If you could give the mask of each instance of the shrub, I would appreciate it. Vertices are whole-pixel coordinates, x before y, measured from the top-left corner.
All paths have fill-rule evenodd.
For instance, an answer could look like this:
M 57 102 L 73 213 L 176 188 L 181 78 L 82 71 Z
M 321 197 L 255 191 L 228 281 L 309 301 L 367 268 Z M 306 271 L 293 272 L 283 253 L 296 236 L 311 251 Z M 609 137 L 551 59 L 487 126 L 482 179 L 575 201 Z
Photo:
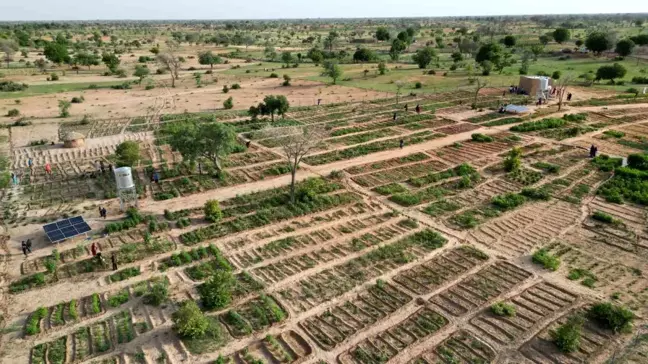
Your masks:
M 623 138 L 625 135 L 625 133 L 620 131 L 612 130 L 607 130 L 603 132 L 604 135 L 615 138 Z
M 233 103 L 233 99 L 234 98 L 230 97 L 224 101 L 223 104 L 224 109 L 232 109 L 234 105 Z
M 123 290 L 118 293 L 108 298 L 108 304 L 112 307 L 117 307 L 125 303 L 129 300 L 129 295 L 128 290 Z
M 527 122 L 514 126 L 510 128 L 511 131 L 522 132 L 528 132 L 548 129 L 557 128 L 561 127 L 565 125 L 567 121 L 563 119 L 549 118 L 538 121 Z
M 592 216 L 593 219 L 599 221 L 606 223 L 610 223 L 611 224 L 617 222 L 612 216 L 606 213 L 599 211 L 595 211 L 593 215 Z
M 631 332 L 632 322 L 636 316 L 629 310 L 621 306 L 615 305 L 611 303 L 599 303 L 592 306 L 588 311 L 587 316 L 604 328 L 613 330 L 615 333 L 622 332 Z
M 140 154 L 139 143 L 132 141 L 124 141 L 117 146 L 115 150 L 115 155 L 117 160 L 115 164 L 119 167 L 125 167 L 123 166 L 131 167 L 135 165 L 140 159 Z M 138 223 L 141 221 L 141 215 L 140 220 L 136 222 Z
M 173 327 L 179 336 L 194 339 L 203 337 L 207 331 L 209 326 L 209 322 L 206 316 L 201 311 L 197 304 L 193 301 L 185 301 L 179 309 L 172 314 Z
M 631 168 L 637 169 L 643 171 L 648 171 L 648 154 L 630 154 L 627 159 L 628 167 Z
M 496 196 L 492 198 L 491 203 L 497 208 L 504 211 L 513 209 L 521 205 L 526 201 L 525 197 L 519 194 L 513 193 L 507 193 L 507 194 Z
M 168 296 L 168 289 L 166 284 L 162 283 L 156 283 L 151 287 L 150 291 L 145 294 L 142 299 L 145 304 L 155 306 L 159 306 L 167 300 Z
M 521 158 L 522 152 L 520 148 L 516 147 L 510 151 L 506 157 L 503 162 L 505 170 L 509 172 L 515 171 L 519 169 L 521 165 Z
M 498 316 L 504 316 L 513 317 L 516 315 L 516 311 L 514 306 L 503 302 L 499 302 L 494 304 L 490 307 L 492 313 Z
M 233 90 L 239 89 L 241 88 L 240 84 L 236 83 L 234 83 L 233 85 L 232 83 L 231 89 L 235 89 Z
M 523 188 L 520 194 L 528 198 L 536 200 L 549 200 L 551 197 L 550 192 L 548 188 Z
M 132 88 L 131 84 L 129 82 L 125 82 L 123 83 L 118 85 L 114 85 L 110 86 L 112 88 L 110 89 L 123 90 L 127 90 Z
M 569 353 L 577 351 L 580 347 L 581 332 L 584 321 L 583 317 L 576 315 L 570 317 L 567 322 L 556 329 L 550 331 L 550 336 L 553 338 L 554 342 L 562 352 Z
M 546 248 L 542 248 L 534 253 L 532 257 L 532 261 L 537 264 L 541 264 L 544 268 L 549 270 L 556 271 L 560 264 L 560 260 L 555 256 L 549 253 Z
M 219 221 L 222 217 L 222 212 L 220 208 L 219 202 L 216 200 L 209 200 L 205 203 L 204 207 L 205 219 L 211 222 L 215 222 Z
M 592 163 L 597 166 L 600 171 L 608 172 L 618 167 L 621 167 L 623 162 L 622 158 L 613 158 L 607 155 L 602 154 L 592 159 Z
M 10 117 L 15 117 L 20 115 L 20 113 L 18 109 L 11 109 L 7 112 L 7 116 Z
M 208 309 L 220 309 L 225 307 L 231 302 L 233 289 L 236 285 L 236 280 L 230 271 L 226 270 L 216 270 L 213 274 L 206 282 L 198 287 L 198 291 L 201 297 L 202 304 Z
M 491 137 L 490 136 L 479 133 L 475 133 L 471 135 L 472 140 L 476 142 L 492 142 L 494 139 Z
M 71 103 L 77 103 L 77 104 L 81 103 L 85 100 L 83 96 L 79 96 L 81 97 L 74 97 L 71 99 Z
M 59 78 L 58 74 L 54 73 L 51 73 L 48 79 L 48 80 L 53 81 L 58 81 L 59 79 Z
M 415 88 L 417 89 L 421 89 L 423 86 L 424 85 L 420 82 L 416 82 L 415 84 Z
M 11 81 L 1 81 L 0 84 L 0 91 L 3 92 L 9 92 L 22 91 L 30 87 L 26 84 L 22 84 Z
M 561 71 L 557 71 L 559 70 L 555 71 L 554 71 L 551 77 L 552 79 L 556 80 L 560 79 L 561 75 Z
M 279 75 L 276 73 L 271 73 L 269 76 L 269 78 L 279 78 Z

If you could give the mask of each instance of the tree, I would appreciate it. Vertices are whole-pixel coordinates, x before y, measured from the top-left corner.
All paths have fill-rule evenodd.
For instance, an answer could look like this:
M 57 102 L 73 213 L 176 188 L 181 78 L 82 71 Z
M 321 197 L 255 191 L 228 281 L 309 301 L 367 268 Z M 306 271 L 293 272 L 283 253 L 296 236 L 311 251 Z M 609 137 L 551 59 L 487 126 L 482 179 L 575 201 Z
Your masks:
M 567 88 L 572 82 L 574 78 L 573 74 L 566 74 L 565 76 L 561 77 L 561 78 L 557 83 L 555 86 L 557 91 L 556 92 L 556 93 L 558 97 L 558 110 L 560 111 L 562 107 L 564 98 L 567 94 Z
M 333 82 L 334 86 L 335 85 L 338 79 L 342 76 L 343 72 L 339 65 L 335 62 L 333 61 L 329 61 L 324 63 L 324 70 L 322 75 L 325 76 L 332 78 Z
M 209 279 L 203 284 L 197 287 L 201 298 L 201 301 L 205 308 L 210 310 L 215 309 L 220 309 L 226 307 L 232 300 L 232 293 L 236 285 L 236 281 L 230 270 L 219 269 L 214 271 Z
M 221 159 L 227 156 L 234 148 L 237 144 L 236 139 L 236 133 L 232 126 L 224 123 L 201 123 L 191 120 L 183 122 L 166 124 L 162 130 L 162 134 L 168 137 L 168 143 L 174 151 L 178 151 L 182 155 L 183 159 L 193 162 L 203 159 L 209 160 L 218 174 L 222 171 L 221 163 Z
M 165 69 L 170 71 L 172 83 L 171 86 L 175 88 L 175 80 L 179 78 L 178 72 L 180 67 L 180 62 L 178 58 L 174 53 L 170 52 L 162 53 L 157 55 L 156 59 L 159 65 Z
M 390 40 L 391 36 L 387 28 L 383 27 L 378 27 L 376 31 L 376 39 L 379 41 L 386 41 Z
M 635 44 L 639 46 L 643 46 L 648 45 L 648 34 L 638 34 L 640 35 L 630 37 L 630 38 Z
M 289 66 L 290 64 L 294 62 L 294 59 L 290 51 L 283 51 L 282 54 L 281 58 L 284 63 Z
M 4 60 L 7 64 L 7 68 L 9 68 L 9 63 L 14 60 L 13 59 L 13 54 L 17 51 L 19 50 L 19 44 L 11 40 L 0 40 L 0 51 L 1 51 L 6 54 L 5 55 Z
M 204 336 L 209 327 L 209 322 L 206 316 L 202 312 L 195 301 L 188 300 L 183 303 L 179 310 L 172 314 L 173 327 L 179 336 L 187 338 L 199 338 Z
M 40 73 L 44 73 L 46 72 L 47 64 L 46 60 L 42 58 L 38 59 L 39 60 L 34 61 L 34 65 L 42 72 Z
M 371 50 L 363 47 L 364 48 L 358 48 L 354 54 L 353 57 L 354 62 L 370 62 L 376 59 L 377 57 L 374 51 Z
M 516 40 L 515 36 L 511 35 L 504 36 L 503 43 L 506 47 L 510 48 L 516 45 L 517 40 Z
M 402 89 L 405 85 L 404 81 L 398 80 L 393 83 L 395 84 L 397 91 L 397 103 L 398 105 L 399 101 Z
M 339 36 L 339 34 L 335 31 L 330 31 L 328 35 L 324 40 L 324 46 L 329 49 L 329 52 L 332 52 L 335 45 Z
M 417 63 L 420 69 L 426 68 L 432 61 L 436 56 L 435 50 L 431 47 L 425 47 L 421 49 L 418 49 L 416 53 L 412 57 L 413 61 Z
M 115 152 L 117 159 L 116 163 L 117 167 L 132 167 L 139 161 L 140 157 L 140 153 L 139 144 L 133 141 L 124 141 L 117 146 Z
M 66 45 L 53 42 L 50 42 L 45 45 L 43 53 L 48 60 L 59 65 L 63 63 L 69 63 L 71 59 L 68 53 L 67 47 Z
M 95 54 L 87 52 L 78 52 L 74 57 L 74 63 L 78 64 L 79 65 L 88 67 L 89 70 L 91 68 L 90 67 L 94 65 L 94 66 L 99 65 L 100 61 L 99 56 Z M 78 74 L 78 69 L 77 72 Z
M 111 72 L 112 73 L 116 73 L 117 69 L 119 66 L 121 61 L 117 55 L 113 53 L 109 54 L 103 54 L 102 57 L 102 61 Z
M 631 55 L 635 47 L 635 43 L 630 39 L 623 39 L 618 42 L 617 42 L 616 46 L 615 51 L 619 56 L 624 57 Z
M 487 80 L 479 78 L 480 77 L 471 77 L 470 80 L 474 86 L 475 91 L 474 93 L 473 108 L 477 108 L 477 102 L 479 93 L 481 89 L 485 88 L 488 84 Z
M 513 63 L 512 54 L 507 52 L 503 52 L 500 57 L 496 58 L 494 61 L 495 68 L 499 71 L 500 75 L 502 73 L 504 68 L 512 65 Z
M 387 68 L 385 62 L 383 62 L 381 61 L 378 65 L 378 70 L 380 75 L 385 75 L 386 71 L 387 73 Z
M 134 74 L 133 75 L 139 78 L 138 84 L 139 82 L 140 86 L 144 78 L 148 76 L 150 72 L 149 68 L 145 65 L 136 65 Z
M 302 127 L 296 126 L 287 128 L 275 128 L 271 129 L 266 132 L 267 136 L 276 139 L 282 151 L 291 173 L 290 202 L 295 203 L 295 192 L 296 172 L 303 157 L 313 150 L 323 140 L 325 133 L 319 127 Z
M 552 34 L 553 38 L 557 43 L 561 44 L 569 40 L 571 36 L 569 29 L 560 27 L 554 30 Z
M 615 78 L 621 78 L 625 75 L 627 71 L 625 67 L 617 63 L 612 64 L 614 65 L 608 66 L 602 66 L 597 70 L 596 75 L 596 79 L 600 80 L 601 79 L 605 79 L 609 80 L 613 83 Z
M 394 39 L 391 47 L 389 53 L 392 60 L 398 60 L 399 57 L 402 52 L 407 48 L 407 44 L 402 41 L 402 40 L 398 39 Z
M 233 102 L 233 97 L 230 97 L 224 101 L 223 104 L 224 109 L 232 109 L 234 105 Z
M 559 349 L 565 353 L 569 353 L 577 351 L 580 347 L 581 332 L 584 321 L 583 317 L 579 315 L 575 315 L 568 318 L 567 322 L 556 329 L 550 331 L 550 335 Z
M 271 115 L 271 121 L 274 122 L 274 114 L 276 113 L 283 117 L 288 110 L 290 106 L 288 101 L 286 97 L 282 95 L 275 96 L 273 95 L 269 95 L 264 98 L 264 102 L 259 107 L 263 115 Z
M 459 43 L 458 47 L 461 53 L 466 54 L 472 55 L 478 49 L 478 45 L 475 41 L 468 39 L 464 39 Z
M 58 107 L 59 105 L 59 115 L 61 118 L 65 118 L 70 116 L 69 108 L 71 107 L 71 102 L 66 100 L 59 100 Z
M 544 46 L 539 44 L 538 44 L 531 46 L 530 50 L 534 57 L 534 61 L 537 61 L 538 57 L 544 50 Z
M 584 44 L 583 40 L 579 39 L 575 41 L 575 45 L 578 47 L 580 47 Z
M 291 79 L 290 75 L 286 74 L 283 75 L 284 82 L 281 85 L 286 87 L 291 85 Z
M 321 63 L 324 58 L 323 54 L 320 49 L 316 48 L 311 48 L 307 54 L 307 57 L 311 59 L 313 63 L 317 64 Z
M 463 61 L 464 58 L 461 52 L 454 52 L 451 54 L 451 58 L 452 58 L 454 63 L 459 63 L 457 62 Z
M 501 47 L 495 43 L 488 43 L 481 46 L 478 51 L 475 57 L 476 62 L 480 64 L 485 61 L 489 61 L 495 64 L 497 59 L 500 58 L 503 51 Z
M 549 42 L 550 41 L 550 37 L 546 35 L 542 35 L 538 37 L 540 38 L 539 39 L 540 43 L 546 46 Z
M 585 46 L 591 51 L 598 55 L 607 50 L 611 49 L 613 45 L 609 38 L 607 33 L 603 32 L 597 31 L 590 33 L 587 37 L 585 41 Z
M 503 161 L 504 169 L 508 172 L 515 171 L 519 169 L 521 165 L 521 161 L 522 151 L 519 147 L 514 147 L 507 155 Z
M 206 52 L 201 52 L 198 54 L 199 64 L 204 65 L 209 65 L 211 70 L 212 68 L 213 70 L 213 65 L 222 63 L 222 59 L 218 56 L 214 55 L 211 51 L 204 51 Z

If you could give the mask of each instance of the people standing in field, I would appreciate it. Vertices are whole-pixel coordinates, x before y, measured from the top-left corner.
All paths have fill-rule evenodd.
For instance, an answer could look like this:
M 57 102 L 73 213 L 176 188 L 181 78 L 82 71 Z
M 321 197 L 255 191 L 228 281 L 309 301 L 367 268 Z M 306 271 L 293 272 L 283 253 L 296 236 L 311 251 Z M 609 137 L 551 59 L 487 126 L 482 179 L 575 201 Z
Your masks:
M 404 140 L 402 139 L 400 139 L 400 148 L 401 150 L 404 146 Z
M 397 113 L 395 111 L 393 114 L 393 121 L 396 121 L 397 117 Z
M 419 104 L 417 104 L 415 110 L 417 113 L 418 114 L 420 114 L 421 110 L 421 108 Z
M 28 256 L 26 244 L 27 243 L 23 240 L 21 243 L 21 247 L 22 251 L 26 258 Z
M 116 254 L 114 252 L 111 257 L 112 269 L 114 271 L 118 270 L 117 262 L 116 258 Z

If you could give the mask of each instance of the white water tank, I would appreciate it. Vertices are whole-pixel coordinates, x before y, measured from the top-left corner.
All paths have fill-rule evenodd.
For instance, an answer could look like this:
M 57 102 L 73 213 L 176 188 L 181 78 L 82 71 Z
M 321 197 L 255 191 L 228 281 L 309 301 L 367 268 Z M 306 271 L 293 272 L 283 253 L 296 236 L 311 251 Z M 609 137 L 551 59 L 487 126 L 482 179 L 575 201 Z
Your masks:
M 544 92 L 545 91 L 548 89 L 549 85 L 549 78 L 547 77 L 540 77 L 540 90 Z
M 114 169 L 115 178 L 118 191 L 119 190 L 134 188 L 134 184 L 132 176 L 132 171 L 130 167 L 122 167 Z

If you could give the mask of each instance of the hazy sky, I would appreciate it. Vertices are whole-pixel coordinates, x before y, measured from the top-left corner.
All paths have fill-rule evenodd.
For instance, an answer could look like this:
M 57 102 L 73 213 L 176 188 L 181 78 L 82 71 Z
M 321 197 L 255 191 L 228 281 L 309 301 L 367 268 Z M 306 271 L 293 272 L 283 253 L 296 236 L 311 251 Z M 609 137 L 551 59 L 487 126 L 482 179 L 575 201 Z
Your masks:
M 406 17 L 484 15 L 530 14 L 600 13 L 629 13 L 648 12 L 648 0 L 458 0 L 277 0 L 233 0 L 228 1 L 216 0 L 24 0 L 0 0 L 0 20 L 77 20 L 108 19 L 263 19 L 286 18 L 378 17 Z

